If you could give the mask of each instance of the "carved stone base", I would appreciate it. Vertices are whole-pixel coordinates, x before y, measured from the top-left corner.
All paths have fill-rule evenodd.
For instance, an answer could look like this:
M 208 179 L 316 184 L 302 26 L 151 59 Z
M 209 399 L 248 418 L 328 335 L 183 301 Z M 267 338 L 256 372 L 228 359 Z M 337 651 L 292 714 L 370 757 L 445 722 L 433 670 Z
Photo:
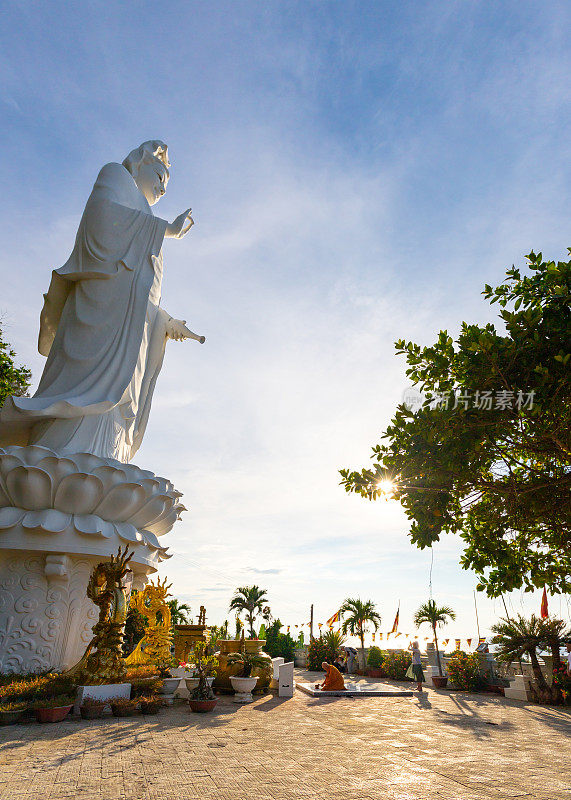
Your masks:
M 66 669 L 78 662 L 92 637 L 92 626 L 97 620 L 97 609 L 85 595 L 90 573 L 94 566 L 127 544 L 135 553 L 130 563 L 134 576 L 133 588 L 141 589 L 163 559 L 169 557 L 158 538 L 169 531 L 183 509 L 179 502 L 180 495 L 168 481 L 138 467 L 83 453 L 62 457 L 42 446 L 0 448 L 0 672 L 22 673 L 53 669 Z

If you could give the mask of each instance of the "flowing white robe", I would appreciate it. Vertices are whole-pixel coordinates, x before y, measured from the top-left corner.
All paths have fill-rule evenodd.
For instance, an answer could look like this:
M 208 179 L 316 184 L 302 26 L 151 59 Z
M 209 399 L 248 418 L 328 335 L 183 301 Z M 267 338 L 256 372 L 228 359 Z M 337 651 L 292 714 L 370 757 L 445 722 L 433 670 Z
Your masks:
M 8 397 L 0 413 L 0 444 L 37 444 L 49 447 L 62 455 L 83 452 L 128 462 L 139 448 L 145 431 L 153 393 L 164 355 L 168 315 L 159 307 L 162 278 L 162 243 L 168 222 L 153 216 L 151 209 L 129 172 L 120 164 L 112 163 L 102 167 L 80 222 L 73 252 L 64 266 L 54 271 L 40 319 L 39 351 L 48 358 L 37 392 L 32 398 Z

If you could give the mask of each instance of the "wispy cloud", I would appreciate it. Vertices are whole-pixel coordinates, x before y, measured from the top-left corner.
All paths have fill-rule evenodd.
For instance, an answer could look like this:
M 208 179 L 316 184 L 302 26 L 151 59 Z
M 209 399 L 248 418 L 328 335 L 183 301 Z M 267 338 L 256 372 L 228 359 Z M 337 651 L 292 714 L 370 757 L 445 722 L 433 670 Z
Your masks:
M 363 465 L 409 381 L 391 343 L 400 337 L 429 343 L 441 327 L 455 334 L 462 319 L 486 321 L 494 316 L 480 296 L 482 283 L 500 281 L 504 269 L 534 246 L 557 258 L 564 253 L 568 225 L 569 145 L 560 132 L 566 129 L 569 55 L 561 43 L 568 12 L 563 5 L 426 3 L 422 15 L 406 3 L 388 15 L 386 4 L 266 4 L 244 3 L 237 17 L 232 3 L 196 7 L 190 21 L 185 3 L 169 4 L 176 26 L 96 0 L 84 9 L 57 3 L 48 10 L 8 2 L 6 29 L 21 33 L 3 49 L 0 95 L 8 119 L 1 160 L 6 190 L 0 200 L 7 244 L 0 258 L 6 274 L 0 306 L 6 317 L 8 335 L 38 380 L 43 363 L 35 351 L 38 315 L 51 270 L 67 259 L 84 202 L 102 163 L 120 159 L 141 140 L 157 135 L 169 143 L 173 165 L 168 193 L 155 210 L 168 219 L 192 205 L 197 224 L 187 239 L 166 242 L 163 305 L 207 338 L 206 343 L 169 343 L 146 439 L 136 461 L 175 481 L 189 510 L 165 540 L 176 556 L 164 565 L 177 593 L 196 604 L 207 597 L 209 620 L 223 620 L 232 591 L 248 574 L 262 577 L 275 613 L 288 623 L 307 622 L 311 602 L 325 621 L 346 595 L 372 596 L 388 620 L 399 598 L 404 619 L 427 594 L 430 553 L 413 549 L 407 540 L 408 521 L 396 504 L 370 504 L 340 488 L 338 468 Z M 472 576 L 459 570 L 459 540 L 448 536 L 434 551 L 433 586 L 437 596 L 456 598 L 458 635 L 474 628 Z M 480 624 L 486 626 L 496 613 L 493 602 L 481 601 Z

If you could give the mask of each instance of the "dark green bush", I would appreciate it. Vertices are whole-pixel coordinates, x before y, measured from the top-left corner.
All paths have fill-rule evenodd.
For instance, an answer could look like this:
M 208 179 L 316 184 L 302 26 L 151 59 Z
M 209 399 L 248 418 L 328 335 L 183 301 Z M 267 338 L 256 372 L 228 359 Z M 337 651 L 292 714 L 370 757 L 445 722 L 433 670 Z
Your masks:
M 296 643 L 291 636 L 280 632 L 281 624 L 280 620 L 275 620 L 266 630 L 266 643 L 263 650 L 272 658 L 283 657 L 286 662 L 294 661 L 294 652 Z
M 384 662 L 384 655 L 380 648 L 376 646 L 371 646 L 368 654 L 367 661 L 367 665 L 372 668 L 378 669 L 381 668 Z

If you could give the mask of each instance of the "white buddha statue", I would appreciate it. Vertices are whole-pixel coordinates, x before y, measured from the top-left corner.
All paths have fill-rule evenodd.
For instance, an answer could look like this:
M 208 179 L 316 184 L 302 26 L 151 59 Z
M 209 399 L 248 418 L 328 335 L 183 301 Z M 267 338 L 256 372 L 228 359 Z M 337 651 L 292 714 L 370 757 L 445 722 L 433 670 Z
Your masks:
M 84 452 L 125 462 L 130 461 L 140 446 L 145 431 L 155 384 L 161 367 L 167 338 L 205 340 L 190 331 L 183 321 L 171 318 L 160 306 L 163 265 L 162 246 L 164 237 L 182 238 L 193 224 L 190 208 L 170 223 L 153 215 L 151 207 L 164 195 L 169 178 L 167 146 L 159 141 L 147 141 L 129 154 L 122 164 L 112 162 L 102 167 L 84 210 L 72 254 L 64 266 L 54 271 L 40 319 L 39 352 L 48 358 L 37 391 L 33 397 L 8 397 L 0 413 L 0 446 L 40 444 L 62 455 Z

